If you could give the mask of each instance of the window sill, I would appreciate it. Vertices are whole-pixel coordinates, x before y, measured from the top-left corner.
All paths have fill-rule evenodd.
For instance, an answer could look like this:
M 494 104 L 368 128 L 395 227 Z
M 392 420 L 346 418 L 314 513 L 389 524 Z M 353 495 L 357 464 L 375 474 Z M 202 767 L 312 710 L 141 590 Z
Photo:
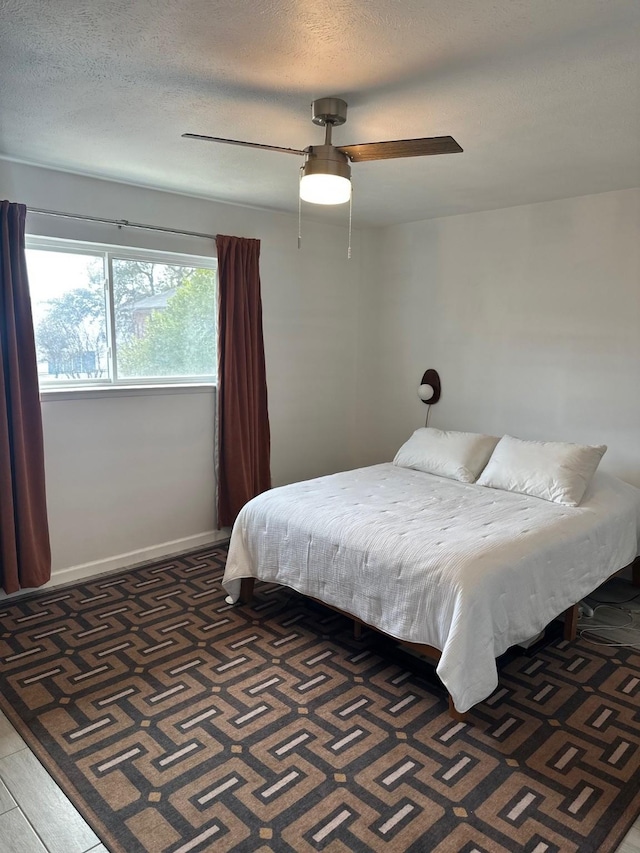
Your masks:
M 205 393 L 212 394 L 216 391 L 216 384 L 187 383 L 177 384 L 137 385 L 89 386 L 40 389 L 40 402 L 59 402 L 71 400 L 96 399 L 119 397 L 156 396 Z

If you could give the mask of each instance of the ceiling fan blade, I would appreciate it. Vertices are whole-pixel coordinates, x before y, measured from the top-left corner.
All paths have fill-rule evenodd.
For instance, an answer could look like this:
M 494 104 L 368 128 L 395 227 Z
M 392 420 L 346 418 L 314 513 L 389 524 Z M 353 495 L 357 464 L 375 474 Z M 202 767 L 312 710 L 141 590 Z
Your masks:
M 185 133 L 181 135 L 184 138 L 223 143 L 231 144 L 240 146 L 288 153 L 303 156 L 307 153 L 302 150 L 249 142 L 189 133 Z
M 344 153 L 353 162 L 369 161 L 378 160 L 462 152 L 463 150 L 457 142 L 450 136 L 391 141 L 354 145 L 338 146 L 338 150 Z

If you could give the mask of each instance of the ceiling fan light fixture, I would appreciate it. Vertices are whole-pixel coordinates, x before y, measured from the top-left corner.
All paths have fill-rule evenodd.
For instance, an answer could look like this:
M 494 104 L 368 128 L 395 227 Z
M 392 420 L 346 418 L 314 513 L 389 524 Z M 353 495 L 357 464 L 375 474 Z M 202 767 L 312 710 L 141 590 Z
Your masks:
M 348 202 L 351 196 L 351 184 L 350 179 L 336 175 L 323 173 L 316 173 L 302 176 L 300 184 L 300 196 L 303 201 L 324 205 L 336 205 Z
M 302 169 L 300 184 L 300 198 L 304 201 L 316 204 L 331 205 L 343 204 L 349 201 L 351 197 L 351 169 L 346 156 L 330 145 L 309 147 L 306 161 Z

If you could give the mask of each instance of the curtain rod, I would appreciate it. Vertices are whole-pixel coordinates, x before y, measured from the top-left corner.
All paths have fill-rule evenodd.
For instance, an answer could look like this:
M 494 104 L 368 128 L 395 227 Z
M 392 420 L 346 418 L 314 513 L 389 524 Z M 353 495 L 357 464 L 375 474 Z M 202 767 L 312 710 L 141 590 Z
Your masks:
M 176 234 L 214 240 L 217 239 L 215 235 L 198 232 L 175 229 L 159 226 L 154 226 L 133 222 L 126 220 L 119 220 L 96 217 L 28 207 L 27 212 L 34 214 L 94 222 L 113 225 L 119 228 L 126 227 L 148 230 L 152 231 Z

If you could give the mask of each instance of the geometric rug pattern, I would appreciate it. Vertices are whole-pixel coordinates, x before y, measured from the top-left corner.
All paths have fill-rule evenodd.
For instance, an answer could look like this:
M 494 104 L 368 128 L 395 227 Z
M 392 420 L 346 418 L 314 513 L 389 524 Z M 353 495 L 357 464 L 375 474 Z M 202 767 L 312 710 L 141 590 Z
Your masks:
M 557 640 L 531 654 L 515 654 L 501 667 L 498 691 L 472 711 L 467 724 L 449 718 L 445 693 L 434 681 L 430 665 L 400 652 L 370 631 L 355 641 L 348 620 L 281 587 L 257 583 L 252 606 L 228 606 L 220 584 L 227 545 L 218 546 L 0 604 L 0 705 L 112 853 L 225 853 L 229 851 L 288 853 L 380 851 L 423 853 L 607 853 L 614 850 L 640 810 L 640 653 Z

